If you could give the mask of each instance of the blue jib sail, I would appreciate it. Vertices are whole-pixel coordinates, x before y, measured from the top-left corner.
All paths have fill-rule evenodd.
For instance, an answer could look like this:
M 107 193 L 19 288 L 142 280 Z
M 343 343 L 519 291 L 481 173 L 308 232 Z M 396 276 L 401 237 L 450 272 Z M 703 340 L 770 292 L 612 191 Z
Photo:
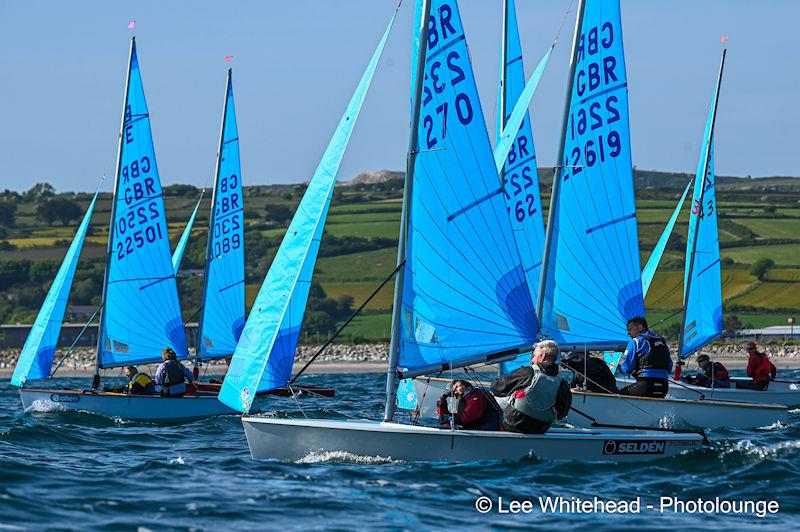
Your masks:
M 171 255 L 168 231 L 161 184 L 157 168 L 148 112 L 134 42 L 131 48 L 130 68 L 122 131 L 121 148 L 114 200 L 114 217 L 112 221 L 110 255 L 108 263 L 106 294 L 102 318 L 99 365 L 104 367 L 159 361 L 164 347 L 172 347 L 179 357 L 188 357 L 188 352 Z
M 642 271 L 642 280 L 643 294 L 646 296 L 669 239 L 671 235 L 685 200 L 691 187 L 692 181 L 690 180 L 686 187 L 669 220 L 662 234 L 652 252 L 645 266 Z
M 413 177 L 412 195 L 409 199 L 407 252 L 403 285 L 399 367 L 414 368 L 533 343 L 537 332 L 531 294 L 514 240 L 503 190 L 500 184 L 478 95 L 457 3 L 453 0 L 433 0 L 431 6 L 426 61 L 419 123 L 411 126 L 419 128 L 418 152 Z
M 533 94 L 543 73 L 553 48 L 548 50 L 526 85 L 514 0 L 507 0 L 504 39 L 505 54 L 500 77 L 498 100 L 496 143 L 494 153 L 495 165 L 498 172 L 503 172 L 504 190 L 508 212 L 532 300 L 535 301 L 540 277 L 545 236 L 536 159 L 530 116 L 528 109 Z M 507 373 L 523 365 L 529 365 L 529 354 L 525 353 L 513 361 L 501 363 L 501 372 Z M 539 324 L 534 312 L 534 328 L 538 330 Z
M 50 373 L 74 274 L 99 191 L 95 194 L 78 229 L 57 273 L 22 349 L 11 379 L 11 385 L 21 386 L 27 381 L 47 378 Z
M 574 51 L 576 64 L 565 134 L 560 173 L 560 191 L 554 205 L 552 235 L 545 281 L 542 321 L 543 333 L 560 343 L 588 345 L 625 344 L 629 339 L 626 333 L 626 323 L 629 318 L 644 315 L 644 309 L 630 145 L 627 85 L 619 2 L 606 0 L 586 0 L 581 33 Z
M 200 204 L 202 201 L 202 192 L 201 196 L 197 203 L 177 244 L 172 256 L 172 262 L 174 273 L 177 275 L 182 257 L 184 253 Z
M 712 106 L 708 116 L 693 195 L 687 242 L 687 250 L 684 288 L 689 287 L 684 296 L 685 313 L 680 358 L 687 357 L 721 335 L 723 330 L 720 256 L 714 169 L 714 145 L 712 136 L 715 102 Z M 708 167 L 704 180 L 702 176 L 706 158 L 708 158 Z M 712 103 L 717 101 L 716 89 Z
M 325 220 L 331 200 L 339 166 L 382 52 L 396 17 L 395 11 L 341 119 L 299 205 L 258 294 L 240 337 L 219 395 L 220 402 L 247 413 L 257 392 L 271 390 L 285 386 L 290 378 L 297 344 Z
M 217 171 L 215 179 L 209 228 L 210 232 L 206 254 L 205 284 L 198 340 L 198 356 L 204 360 L 229 356 L 233 353 L 245 322 L 244 219 L 243 200 L 238 133 L 232 84 L 232 74 L 229 69 L 228 74 Z

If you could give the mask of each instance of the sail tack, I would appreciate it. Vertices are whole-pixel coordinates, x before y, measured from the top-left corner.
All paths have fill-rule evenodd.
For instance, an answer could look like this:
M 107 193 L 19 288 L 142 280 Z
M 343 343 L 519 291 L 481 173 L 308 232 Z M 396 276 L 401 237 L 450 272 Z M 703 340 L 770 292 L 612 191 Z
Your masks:
M 684 291 L 684 311 L 680 354 L 681 358 L 687 357 L 721 335 L 723 331 L 720 255 L 714 168 L 714 145 L 713 130 L 722 72 L 722 66 L 707 120 L 693 194 L 687 245 Z
M 243 198 L 238 133 L 231 73 L 229 69 L 228 75 L 217 169 L 214 185 L 208 243 L 206 255 L 205 286 L 202 304 L 203 308 L 198 339 L 198 354 L 201 359 L 210 359 L 229 356 L 233 353 L 240 336 L 245 319 L 244 222 Z
M 12 385 L 21 386 L 27 381 L 45 378 L 49 376 L 75 271 L 99 191 L 95 194 L 71 243 L 28 336 L 21 352 L 11 380 Z
M 188 349 L 183 325 L 170 249 L 161 183 L 157 169 L 150 123 L 134 41 L 132 45 L 121 138 L 118 173 L 115 186 L 110 253 L 106 278 L 107 282 L 102 320 L 98 362 L 101 368 L 160 360 L 163 347 L 172 347 L 180 358 L 188 356 Z
M 531 343 L 536 335 L 535 318 L 531 296 L 509 221 L 504 193 L 500 184 L 476 87 L 458 6 L 456 0 L 432 0 L 429 23 L 424 81 L 419 123 L 411 125 L 418 128 L 419 137 L 408 215 L 408 236 L 402 298 L 399 367 L 414 368 Z
M 382 37 L 338 125 L 294 216 L 251 310 L 236 348 L 219 396 L 220 401 L 231 407 L 244 412 L 248 411 L 256 393 L 285 386 L 290 377 L 301 326 L 325 220 L 331 200 L 339 166 L 374 73 L 395 19 L 395 13 Z
M 629 131 L 627 84 L 619 2 L 614 0 L 586 0 L 574 53 L 575 73 L 572 85 L 563 141 L 563 158 L 554 188 L 554 202 L 547 232 L 552 232 L 544 280 L 545 289 L 541 316 L 543 332 L 561 343 L 608 345 L 624 344 L 627 340 L 626 321 L 631 317 L 644 314 Z

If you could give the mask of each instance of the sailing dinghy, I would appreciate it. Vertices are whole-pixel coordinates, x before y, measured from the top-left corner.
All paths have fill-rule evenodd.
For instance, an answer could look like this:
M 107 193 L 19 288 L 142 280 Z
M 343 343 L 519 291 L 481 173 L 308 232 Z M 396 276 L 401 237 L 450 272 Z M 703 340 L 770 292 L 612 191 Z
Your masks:
M 19 388 L 24 409 L 79 410 L 119 418 L 137 420 L 183 420 L 236 412 L 218 401 L 215 393 L 193 392 L 181 398 L 167 398 L 98 391 L 101 369 L 160 362 L 162 348 L 170 346 L 182 360 L 189 356 L 178 297 L 174 266 L 171 257 L 161 184 L 157 168 L 147 106 L 143 89 L 134 37 L 131 44 L 120 132 L 117 166 L 114 190 L 94 382 L 92 390 L 40 389 Z M 35 326 L 27 342 L 31 347 L 24 352 L 15 384 L 48 377 L 75 265 L 93 203 L 62 264 L 63 276 L 57 277 L 37 320 L 48 327 L 44 334 Z
M 502 188 L 499 183 L 456 0 L 417 0 L 412 80 L 412 116 L 398 258 L 399 271 L 396 283 L 384 421 L 336 421 L 320 419 L 281 419 L 247 416 L 242 419 L 252 456 L 257 459 L 296 460 L 316 451 L 338 451 L 416 461 L 453 461 L 538 458 L 619 461 L 634 461 L 674 455 L 700 446 L 704 442 L 701 434 L 660 431 L 577 429 L 556 429 L 539 436 L 496 432 L 450 431 L 393 422 L 398 379 L 412 377 L 472 360 L 486 360 L 488 353 L 503 352 L 507 359 L 513 358 L 535 340 L 531 292 L 517 250 Z M 246 404 L 227 403 L 246 412 Z
M 644 315 L 644 297 L 638 251 L 638 239 L 628 120 L 627 85 L 619 3 L 589 0 L 580 3 L 574 48 L 577 54 L 571 67 L 560 159 L 562 165 L 554 177 L 547 237 L 542 254 L 543 272 L 536 315 L 541 317 L 543 335 L 557 341 L 562 350 L 589 351 L 623 351 L 627 343 L 626 323 L 629 318 Z M 626 423 L 634 426 L 758 427 L 786 421 L 789 413 L 779 405 L 747 405 L 717 401 L 700 401 L 699 393 L 688 399 L 662 399 L 590 393 L 573 389 L 574 407 L 566 422 L 579 426 Z M 435 402 L 444 389 L 443 383 L 428 379 L 419 379 L 413 384 L 422 414 L 431 411 L 430 401 Z M 440 374 L 443 368 L 439 367 L 430 373 Z M 515 106 L 528 104 L 523 100 Z M 520 253 L 524 264 L 526 254 Z

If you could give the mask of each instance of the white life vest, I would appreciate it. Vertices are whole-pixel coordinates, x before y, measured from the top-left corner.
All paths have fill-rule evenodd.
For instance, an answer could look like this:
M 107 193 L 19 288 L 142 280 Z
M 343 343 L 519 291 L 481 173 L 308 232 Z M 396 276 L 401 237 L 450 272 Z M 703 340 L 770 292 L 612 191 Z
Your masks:
M 558 375 L 550 376 L 544 373 L 538 366 L 533 366 L 534 376 L 529 386 L 523 390 L 519 390 L 514 393 L 511 403 L 513 408 L 530 417 L 545 422 L 552 422 L 556 420 L 555 402 L 562 378 Z

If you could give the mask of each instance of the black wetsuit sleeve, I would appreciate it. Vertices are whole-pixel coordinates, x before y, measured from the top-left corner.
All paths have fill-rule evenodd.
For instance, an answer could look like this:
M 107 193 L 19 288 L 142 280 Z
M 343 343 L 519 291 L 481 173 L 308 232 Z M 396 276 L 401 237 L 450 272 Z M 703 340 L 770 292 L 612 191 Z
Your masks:
M 568 415 L 572 401 L 572 396 L 570 388 L 566 380 L 562 379 L 557 393 L 555 405 L 556 407 L 556 415 L 557 419 L 563 419 Z
M 493 382 L 490 389 L 493 394 L 498 397 L 504 397 L 512 394 L 515 390 L 522 389 L 528 386 L 532 380 L 533 376 L 533 370 L 529 367 L 522 367 L 506 375 L 501 376 Z

